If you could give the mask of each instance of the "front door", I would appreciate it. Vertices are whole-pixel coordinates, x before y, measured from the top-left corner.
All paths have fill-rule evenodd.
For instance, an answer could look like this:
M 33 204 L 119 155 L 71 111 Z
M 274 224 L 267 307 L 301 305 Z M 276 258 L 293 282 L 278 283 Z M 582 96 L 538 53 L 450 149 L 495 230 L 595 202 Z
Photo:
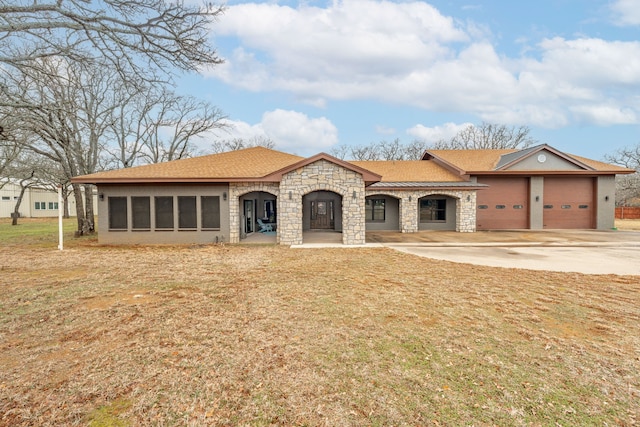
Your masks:
M 245 230 L 245 234 L 252 233 L 254 230 L 254 217 L 253 213 L 254 211 L 253 204 L 253 200 L 245 200 L 244 203 Z
M 311 201 L 311 214 L 310 229 L 334 229 L 334 203 L 330 200 L 317 200 L 315 201 Z

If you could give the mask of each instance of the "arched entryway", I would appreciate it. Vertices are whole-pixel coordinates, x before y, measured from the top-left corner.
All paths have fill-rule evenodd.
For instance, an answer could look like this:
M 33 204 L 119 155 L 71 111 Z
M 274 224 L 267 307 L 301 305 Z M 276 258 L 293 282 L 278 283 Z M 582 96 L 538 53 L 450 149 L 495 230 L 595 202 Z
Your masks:
M 418 198 L 418 230 L 450 230 L 455 231 L 457 222 L 457 203 L 458 199 L 453 197 L 441 194 L 436 194 Z
M 343 221 L 342 217 L 343 213 L 342 198 L 340 194 L 330 191 L 319 190 L 304 195 L 302 199 L 302 218 L 303 240 L 306 243 L 319 242 L 342 242 L 342 229 Z
M 374 194 L 372 195 L 367 195 L 365 201 L 365 222 L 367 231 L 400 231 L 400 199 L 393 196 L 382 194 Z
M 239 196 L 238 200 L 239 206 L 239 230 L 240 240 L 254 240 L 257 242 L 276 242 L 276 237 L 278 221 L 277 202 L 277 197 L 270 193 L 262 191 L 254 191 Z

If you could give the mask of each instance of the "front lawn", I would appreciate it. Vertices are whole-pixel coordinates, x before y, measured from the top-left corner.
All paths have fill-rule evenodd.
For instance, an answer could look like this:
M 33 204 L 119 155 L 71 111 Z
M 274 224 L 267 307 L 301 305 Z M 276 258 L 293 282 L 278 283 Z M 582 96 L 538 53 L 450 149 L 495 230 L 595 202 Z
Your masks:
M 481 267 L 420 258 L 386 249 L 291 249 L 274 246 L 212 246 L 101 247 L 91 239 L 75 239 L 64 252 L 56 250 L 55 234 L 46 248 L 38 237 L 12 238 L 0 223 L 0 391 L 0 425 L 92 425 L 96 426 L 175 425 L 354 425 L 546 425 L 637 425 L 640 421 L 640 278 L 631 276 L 601 276 Z

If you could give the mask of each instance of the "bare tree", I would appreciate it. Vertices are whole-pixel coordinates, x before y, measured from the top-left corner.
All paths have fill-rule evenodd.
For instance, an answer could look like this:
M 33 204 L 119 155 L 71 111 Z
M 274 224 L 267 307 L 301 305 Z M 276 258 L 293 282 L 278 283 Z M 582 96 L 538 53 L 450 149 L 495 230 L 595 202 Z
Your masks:
M 211 151 L 214 153 L 220 153 L 230 151 L 232 151 L 259 146 L 271 149 L 275 148 L 275 142 L 269 138 L 264 136 L 255 136 L 249 139 L 239 138 L 225 139 L 214 141 L 211 147 Z
M 92 63 L 82 64 L 60 58 L 47 58 L 32 62 L 29 68 L 23 68 L 18 72 L 4 74 L 5 79 L 12 83 L 7 93 L 12 104 L 12 111 L 21 119 L 15 122 L 14 131 L 24 135 L 20 143 L 24 149 L 59 165 L 67 182 L 74 176 L 96 172 L 102 145 L 102 141 L 115 108 L 109 87 L 115 83 L 109 80 L 106 67 L 96 67 Z M 85 187 L 83 192 L 79 185 L 74 185 L 79 235 L 94 232 L 94 219 L 91 187 Z
M 396 138 L 395 140 L 391 141 L 382 140 L 378 142 L 367 145 L 348 146 L 343 144 L 333 148 L 330 152 L 333 156 L 342 159 L 362 161 L 389 160 L 416 160 L 420 159 L 426 147 L 424 143 L 419 141 L 415 141 L 406 145 Z
M 636 170 L 636 173 L 628 175 L 621 175 L 616 178 L 616 204 L 620 206 L 626 206 L 640 204 L 640 143 L 635 146 L 622 148 L 611 154 L 605 156 L 605 161 L 631 169 Z
M 503 124 L 495 124 L 483 122 L 479 125 L 470 125 L 459 132 L 449 140 L 441 140 L 430 145 L 430 149 L 519 149 L 526 148 L 538 142 L 529 136 L 530 130 L 527 126 L 507 126 Z
M 219 109 L 206 102 L 198 100 L 192 97 L 178 96 L 171 92 L 162 91 L 152 107 L 142 119 L 144 124 L 144 131 L 140 138 L 142 149 L 139 154 L 149 163 L 156 163 L 189 157 L 193 155 L 193 149 L 192 141 L 206 132 L 226 126 L 223 120 L 225 118 Z
M 34 59 L 56 56 L 63 56 L 73 60 L 87 62 L 98 56 L 105 58 L 121 71 L 131 70 L 142 72 L 151 68 L 165 73 L 169 66 L 184 70 L 196 70 L 200 67 L 221 63 L 209 41 L 209 24 L 223 13 L 224 7 L 208 4 L 201 7 L 184 2 L 167 2 L 163 0 L 103 0 L 99 2 L 80 0 L 0 0 L 0 62 L 11 67 L 29 67 Z

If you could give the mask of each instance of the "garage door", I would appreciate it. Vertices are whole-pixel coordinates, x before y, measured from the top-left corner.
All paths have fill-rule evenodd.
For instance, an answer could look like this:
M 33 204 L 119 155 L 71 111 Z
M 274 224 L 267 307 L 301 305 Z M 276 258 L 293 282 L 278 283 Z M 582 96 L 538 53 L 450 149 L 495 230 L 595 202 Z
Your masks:
M 551 229 L 589 229 L 594 228 L 594 182 L 593 178 L 574 177 L 544 177 L 544 184 L 543 227 Z
M 478 177 L 478 183 L 489 185 L 489 189 L 479 190 L 477 193 L 477 230 L 503 229 L 525 229 L 529 228 L 528 217 L 529 180 L 526 178 Z

